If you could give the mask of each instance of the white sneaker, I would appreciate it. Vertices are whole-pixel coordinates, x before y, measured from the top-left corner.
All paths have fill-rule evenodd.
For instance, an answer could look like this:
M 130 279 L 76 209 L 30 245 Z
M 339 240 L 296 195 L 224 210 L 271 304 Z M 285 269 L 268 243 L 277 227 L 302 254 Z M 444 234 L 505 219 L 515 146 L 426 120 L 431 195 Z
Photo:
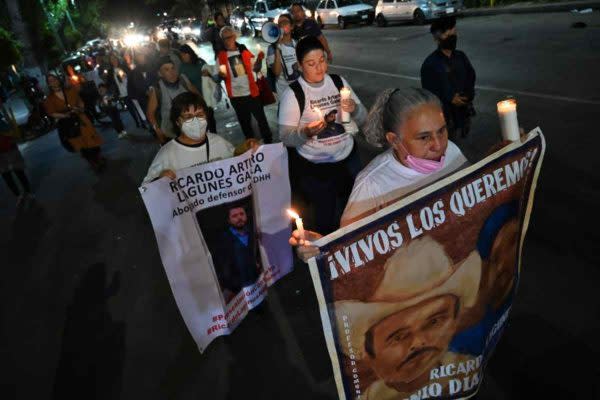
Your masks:
M 123 130 L 123 131 L 119 133 L 118 137 L 119 139 L 123 139 L 127 137 L 128 135 L 127 131 Z

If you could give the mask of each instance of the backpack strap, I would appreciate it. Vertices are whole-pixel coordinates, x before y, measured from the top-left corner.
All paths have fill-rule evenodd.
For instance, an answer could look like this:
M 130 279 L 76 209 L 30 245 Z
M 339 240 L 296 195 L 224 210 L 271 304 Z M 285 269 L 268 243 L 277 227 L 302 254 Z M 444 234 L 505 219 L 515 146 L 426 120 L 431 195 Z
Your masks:
M 303 90 L 299 82 L 297 80 L 293 82 L 288 86 L 293 90 L 291 91 L 293 91 L 299 106 L 300 112 L 300 117 L 302 116 L 305 106 L 305 95 Z
M 342 91 L 341 90 L 344 86 L 342 78 L 339 75 L 335 74 L 329 74 L 334 84 L 338 90 L 338 91 Z

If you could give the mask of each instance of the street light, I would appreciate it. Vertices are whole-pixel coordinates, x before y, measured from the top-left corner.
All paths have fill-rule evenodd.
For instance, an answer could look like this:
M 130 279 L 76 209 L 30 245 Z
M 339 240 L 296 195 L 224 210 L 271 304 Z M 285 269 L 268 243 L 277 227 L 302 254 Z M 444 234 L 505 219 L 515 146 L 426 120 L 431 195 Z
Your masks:
M 163 15 L 164 16 L 166 17 L 168 15 L 167 12 L 164 12 Z

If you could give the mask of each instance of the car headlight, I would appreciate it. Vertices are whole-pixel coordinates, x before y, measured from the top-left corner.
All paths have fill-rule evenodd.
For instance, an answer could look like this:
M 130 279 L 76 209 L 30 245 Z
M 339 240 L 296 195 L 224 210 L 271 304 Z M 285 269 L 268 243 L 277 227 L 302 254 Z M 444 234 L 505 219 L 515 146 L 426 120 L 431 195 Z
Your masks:
M 312 17 L 312 13 L 311 10 L 306 10 L 306 13 L 307 17 L 311 18 Z

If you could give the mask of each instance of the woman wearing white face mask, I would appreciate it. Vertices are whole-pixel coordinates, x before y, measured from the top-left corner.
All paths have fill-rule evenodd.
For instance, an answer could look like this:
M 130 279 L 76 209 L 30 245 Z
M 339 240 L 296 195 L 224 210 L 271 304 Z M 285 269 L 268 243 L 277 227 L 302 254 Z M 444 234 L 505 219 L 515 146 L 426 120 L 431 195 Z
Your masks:
M 465 166 L 468 162 L 457 146 L 448 140 L 447 128 L 440 101 L 435 95 L 424 89 L 407 88 L 403 89 L 388 89 L 379 95 L 370 111 L 364 128 L 365 136 L 370 143 L 378 147 L 388 146 L 390 148 L 372 160 L 356 178 L 353 189 L 341 219 L 340 225 L 344 226 L 372 214 L 407 195 Z M 298 247 L 299 256 L 305 261 L 318 253 L 318 248 L 308 245 L 300 241 L 297 231 L 294 231 L 289 243 Z M 318 233 L 305 231 L 305 239 L 312 242 L 320 237 Z
M 186 92 L 176 96 L 173 100 L 171 108 L 171 120 L 178 136 L 160 148 L 149 168 L 147 175 L 144 179 L 144 183 L 152 181 L 165 176 L 175 180 L 177 170 L 216 160 L 228 158 L 234 155 L 234 146 L 223 138 L 207 131 L 206 113 L 208 108 L 204 100 L 200 95 L 190 92 Z

